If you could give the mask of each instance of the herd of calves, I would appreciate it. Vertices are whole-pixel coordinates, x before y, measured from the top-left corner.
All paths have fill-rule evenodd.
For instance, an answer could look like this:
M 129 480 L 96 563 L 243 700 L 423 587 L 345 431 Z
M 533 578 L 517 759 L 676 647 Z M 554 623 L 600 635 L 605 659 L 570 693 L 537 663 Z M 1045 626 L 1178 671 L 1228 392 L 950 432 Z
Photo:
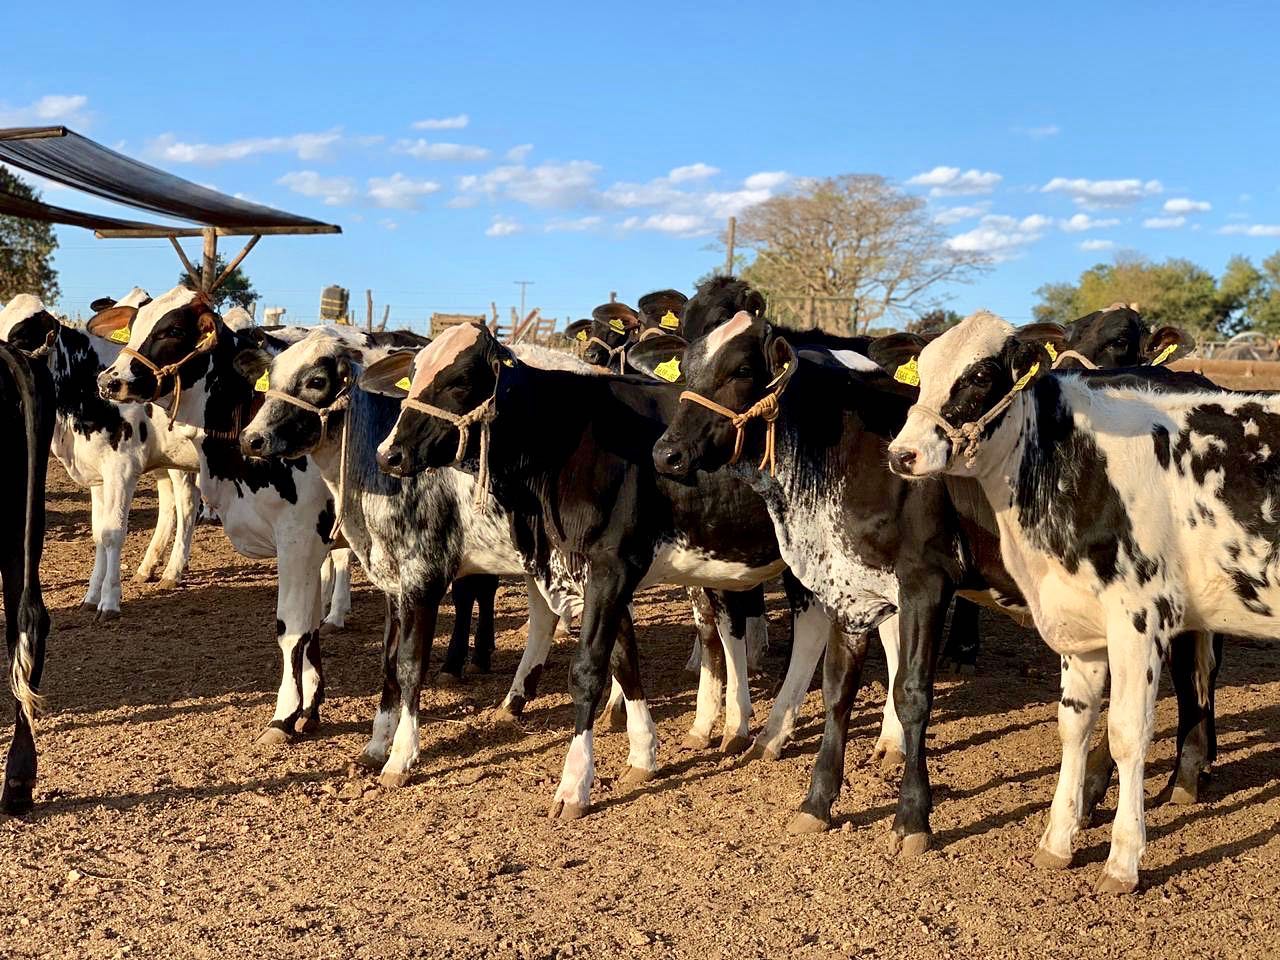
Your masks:
M 391 787 L 407 782 L 419 754 L 419 700 L 443 596 L 451 591 L 457 615 L 440 676 L 490 668 L 496 577 L 523 576 L 528 591 L 528 641 L 500 712 L 518 717 L 535 693 L 558 625 L 578 636 L 569 679 L 575 725 L 550 815 L 571 820 L 589 812 L 595 771 L 592 728 L 600 707 L 628 732 L 627 784 L 656 775 L 658 741 L 644 692 L 630 605 L 637 589 L 656 583 L 686 586 L 696 632 L 697 708 L 684 745 L 709 748 L 723 707 L 719 749 L 775 759 L 786 746 L 820 660 L 826 721 L 807 796 L 788 826 L 793 833 L 827 829 L 842 781 L 848 720 L 868 647 L 877 634 L 892 676 L 875 754 L 904 769 L 893 830 L 902 857 L 930 846 L 931 791 L 924 747 L 941 636 L 950 612 L 954 656 L 975 656 L 975 601 L 1034 627 L 1061 659 L 1061 772 L 1034 862 L 1045 869 L 1070 866 L 1074 838 L 1119 773 L 1111 852 L 1097 884 L 1100 892 L 1134 891 L 1145 840 L 1143 780 L 1160 674 L 1167 665 L 1178 700 L 1177 758 L 1166 797 L 1193 803 L 1216 753 L 1212 696 L 1225 634 L 1270 636 L 1280 597 L 1280 399 L 1230 391 L 1171 365 L 1194 349 L 1194 339 L 1174 326 L 1151 330 L 1133 307 L 1118 304 L 1070 323 L 1014 327 L 984 310 L 933 336 L 844 337 L 769 324 L 761 294 L 734 277 L 714 277 L 689 298 L 671 289 L 601 306 L 565 332 L 576 351 L 500 343 L 483 325 L 453 326 L 434 339 L 344 327 L 258 328 L 237 310 L 220 317 L 205 294 L 180 287 L 152 300 L 144 291 L 98 302 L 86 331 L 60 324 L 36 297 L 17 296 L 0 311 L 0 388 L 23 412 L 0 428 L 26 467 L 5 475 L 3 563 L 8 647 L 17 720 L 4 781 L 4 809 L 29 809 L 37 770 L 32 727 L 49 624 L 38 585 L 47 451 L 91 492 L 95 562 L 84 601 L 101 619 L 120 615 L 122 540 L 140 475 L 157 474 L 160 518 L 138 575 L 180 581 L 202 500 L 241 554 L 278 559 L 277 638 L 282 672 L 273 715 L 259 739 L 281 743 L 318 729 L 324 692 L 320 637 L 348 612 L 351 553 L 386 599 L 382 691 L 360 762 Z M 749 673 L 765 646 L 763 583 L 781 576 L 791 610 L 793 642 L 788 670 L 764 727 L 751 738 Z M 1109 680 L 1109 719 L 1099 745 L 1089 748 Z

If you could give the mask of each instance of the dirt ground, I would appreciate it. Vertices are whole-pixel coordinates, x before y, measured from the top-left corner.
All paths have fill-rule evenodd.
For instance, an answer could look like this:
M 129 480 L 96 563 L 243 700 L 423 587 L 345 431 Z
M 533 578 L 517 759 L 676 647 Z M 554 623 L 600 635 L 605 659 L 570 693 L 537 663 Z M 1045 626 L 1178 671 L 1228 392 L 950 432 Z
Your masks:
M 1126 899 L 1096 898 L 1091 890 L 1107 852 L 1114 786 L 1095 824 L 1078 839 L 1078 867 L 1062 873 L 1039 873 L 1028 864 L 1051 799 L 1057 760 L 1057 661 L 1035 637 L 988 618 L 979 676 L 941 680 L 930 739 L 938 848 L 906 864 L 886 850 L 896 788 L 867 763 L 885 691 L 883 661 L 875 654 L 853 721 L 846 785 L 830 834 L 790 838 L 783 828 L 803 794 L 820 731 L 820 693 L 810 692 L 797 741 L 777 763 L 751 763 L 677 749 L 693 713 L 693 679 L 682 672 L 692 632 L 680 592 L 654 589 L 641 597 L 638 616 L 645 678 L 662 739 L 660 778 L 629 790 L 613 787 L 627 757 L 624 733 L 600 734 L 595 812 L 572 824 L 545 819 L 572 725 L 564 678 L 571 648 L 560 642 L 522 729 L 485 723 L 483 711 L 500 700 L 519 656 L 523 591 L 503 585 L 495 673 L 458 688 L 425 692 L 422 764 L 409 787 L 389 792 L 345 772 L 365 741 L 376 698 L 382 603 L 359 577 L 350 627 L 324 645 L 328 695 L 321 734 L 281 749 L 252 746 L 270 715 L 278 671 L 274 629 L 274 564 L 238 558 L 216 526 L 199 527 L 188 580 L 177 593 L 126 584 L 124 619 L 99 627 L 78 606 L 92 560 L 87 496 L 51 464 L 45 582 L 54 621 L 45 685 L 53 710 L 39 723 L 40 773 L 36 811 L 22 819 L 0 818 L 0 957 L 601 957 L 1274 956 L 1280 951 L 1280 750 L 1275 744 L 1280 668 L 1268 644 L 1229 644 L 1219 692 L 1220 759 L 1201 806 L 1151 808 L 1141 891 Z M 1147 784 L 1149 799 L 1162 787 L 1171 767 L 1174 707 L 1166 679 Z M 125 561 L 137 565 L 154 519 L 154 489 L 147 485 L 136 506 Z M 776 652 L 753 685 L 758 728 L 786 665 Z M 785 635 L 780 596 L 771 597 L 774 637 Z

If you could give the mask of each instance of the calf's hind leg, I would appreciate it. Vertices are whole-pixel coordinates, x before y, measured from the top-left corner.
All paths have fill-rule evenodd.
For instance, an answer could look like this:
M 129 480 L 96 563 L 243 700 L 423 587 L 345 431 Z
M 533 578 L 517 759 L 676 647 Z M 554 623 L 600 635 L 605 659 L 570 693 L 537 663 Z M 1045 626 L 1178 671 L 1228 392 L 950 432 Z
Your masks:
M 175 524 L 175 507 L 173 482 L 165 470 L 154 473 L 157 493 L 157 514 L 155 526 L 145 554 L 134 575 L 133 581 L 138 584 L 149 582 L 153 577 L 161 556 L 174 534 Z

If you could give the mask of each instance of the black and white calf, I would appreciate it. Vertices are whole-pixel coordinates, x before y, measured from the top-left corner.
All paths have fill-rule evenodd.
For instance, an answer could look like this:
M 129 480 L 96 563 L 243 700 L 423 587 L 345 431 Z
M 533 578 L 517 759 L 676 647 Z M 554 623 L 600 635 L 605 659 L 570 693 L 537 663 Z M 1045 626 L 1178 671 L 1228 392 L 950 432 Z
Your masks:
M 482 327 L 468 326 L 449 330 L 419 354 L 410 391 L 394 430 L 380 448 L 379 462 L 386 470 L 403 475 L 464 460 L 476 463 L 480 482 L 509 514 L 516 543 L 530 565 L 541 574 L 556 554 L 570 558 L 585 576 L 585 604 L 578 651 L 569 678 L 575 706 L 575 732 L 551 812 L 566 819 L 581 816 L 589 807 L 594 768 L 591 726 L 603 687 L 612 647 L 635 589 L 654 582 L 730 590 L 756 586 L 784 568 L 763 503 L 744 484 L 722 477 L 691 484 L 668 482 L 652 468 L 652 447 L 676 405 L 675 389 L 634 378 L 593 376 L 536 369 L 524 363 Z M 726 750 L 744 747 L 750 700 L 729 705 L 739 715 L 726 721 Z M 746 697 L 745 652 L 739 641 L 729 645 L 729 685 Z
M 12 347 L 0 343 L 0 403 L 9 414 L 0 419 L 0 443 L 13 465 L 0 479 L 0 571 L 2 575 L 10 688 L 15 698 L 15 726 L 6 761 L 0 809 L 15 814 L 30 810 L 38 768 L 33 726 L 50 622 L 43 600 L 39 572 L 45 529 L 44 495 L 47 460 L 54 423 L 53 388 L 46 371 Z
M 1103 892 L 1134 890 L 1145 839 L 1143 782 L 1145 759 L 1152 732 L 1159 669 L 1174 637 L 1186 629 L 1273 637 L 1280 603 L 1280 523 L 1276 500 L 1280 479 L 1280 400 L 1271 395 L 1225 393 L 1156 367 L 1119 372 L 1049 372 L 1052 364 L 1043 344 L 1018 338 L 1013 327 L 990 313 L 977 313 L 944 334 L 920 355 L 921 397 L 890 448 L 890 468 L 909 479 L 946 475 L 976 478 L 997 520 L 1002 555 L 1046 642 L 1062 656 L 1062 697 L 1058 715 L 1064 757 L 1050 817 L 1035 860 L 1042 866 L 1067 866 L 1083 810 L 1086 754 L 1108 672 L 1112 675 L 1108 735 L 1121 780 L 1109 858 L 1098 885 Z
M 374 584 L 386 594 L 387 610 L 383 658 L 384 686 L 371 737 L 358 762 L 381 771 L 381 782 L 392 787 L 406 782 L 419 751 L 418 699 L 433 642 L 439 603 L 452 583 L 458 613 L 468 612 L 477 592 L 488 590 L 488 648 L 476 651 L 486 667 L 492 644 L 492 596 L 497 574 L 525 574 L 527 570 L 512 541 L 507 516 L 492 503 L 477 509 L 472 475 L 455 469 L 429 471 L 401 480 L 378 470 L 375 447 L 393 426 L 400 410 L 400 398 L 366 390 L 358 384 L 366 368 L 397 350 L 349 328 L 321 328 L 284 350 L 271 362 L 270 389 L 265 402 L 241 436 L 241 447 L 248 457 L 312 458 L 340 507 L 342 530 Z M 555 582 L 541 590 L 530 588 L 530 648 L 547 651 L 559 615 L 580 604 L 580 591 L 573 583 Z M 460 615 L 443 669 L 460 675 L 466 653 L 467 627 Z M 389 388 L 410 371 L 412 352 L 396 352 Z M 520 679 L 518 697 L 522 700 L 533 693 Z
M 744 313 L 689 348 L 682 358 L 690 393 L 654 453 L 658 468 L 679 475 L 726 466 L 738 449 L 742 463 L 730 467 L 762 493 L 773 518 L 783 556 L 846 636 L 828 647 L 824 683 L 827 724 L 809 795 L 790 828 L 802 832 L 825 827 L 843 776 L 845 732 L 866 645 L 865 624 L 889 610 L 886 650 L 902 649 L 903 667 L 893 679 L 896 712 L 904 725 L 907 763 L 895 826 L 908 856 L 928 844 L 929 785 L 923 755 L 924 731 L 932 695 L 933 653 L 949 596 L 955 590 L 1016 614 L 1023 602 L 1000 562 L 998 545 L 956 496 L 964 491 L 940 484 L 913 486 L 884 470 L 887 441 L 903 422 L 916 391 L 889 378 L 882 370 L 855 371 L 798 357 L 783 334 Z M 794 677 L 801 697 L 822 649 L 797 644 L 780 702 Z M 732 411 L 776 412 L 776 417 L 760 426 Z M 1106 788 L 1107 756 L 1102 750 L 1097 757 L 1101 790 Z M 773 470 L 755 467 L 762 452 L 772 449 Z
M 259 345 L 243 333 L 232 332 L 195 292 L 180 286 L 138 309 L 116 306 L 98 314 L 90 323 L 91 332 L 107 336 L 119 329 L 129 329 L 128 345 L 98 379 L 103 397 L 121 403 L 168 402 L 175 432 L 193 442 L 198 454 L 200 491 L 221 518 L 223 529 L 239 553 L 254 558 L 278 557 L 278 583 L 276 631 L 282 658 L 282 673 L 273 718 L 259 741 L 278 743 L 318 727 L 323 688 L 320 649 L 321 569 L 334 543 L 330 536 L 335 518 L 333 498 L 318 469 L 306 459 L 247 461 L 240 453 L 239 436 L 254 396 L 253 385 L 263 371 Z
M 97 374 L 118 357 L 120 345 L 61 324 L 35 296 L 18 295 L 0 311 L 0 338 L 47 364 L 53 379 L 57 415 L 52 450 L 73 481 L 90 489 L 95 560 L 83 604 L 104 620 L 121 615 L 121 552 L 127 532 L 129 510 L 138 481 L 144 473 L 155 471 L 159 504 L 155 531 L 134 579 L 138 583 L 151 579 L 165 549 L 173 542 L 160 585 L 173 588 L 180 580 L 189 559 L 197 499 L 194 471 L 198 467 L 196 451 L 188 439 L 169 430 L 169 417 L 156 405 L 115 404 L 98 396 Z M 121 301 L 135 306 L 149 298 L 137 288 Z

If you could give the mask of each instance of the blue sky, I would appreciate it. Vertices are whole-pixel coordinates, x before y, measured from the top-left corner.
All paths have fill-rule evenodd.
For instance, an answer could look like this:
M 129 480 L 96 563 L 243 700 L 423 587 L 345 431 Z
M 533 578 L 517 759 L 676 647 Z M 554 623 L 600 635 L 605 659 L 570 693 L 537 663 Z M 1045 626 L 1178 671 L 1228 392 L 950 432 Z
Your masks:
M 1017 321 L 1028 319 L 1038 285 L 1067 278 L 1125 248 L 1155 257 L 1186 256 L 1217 272 L 1233 252 L 1260 258 L 1280 249 L 1280 134 L 1275 121 L 1277 7 L 1268 3 L 1038 4 L 425 4 L 223 3 L 213 12 L 144 1 L 124 5 L 59 3 L 55 30 L 47 9 L 25 5 L 7 13 L 11 41 L 0 64 L 0 124 L 60 122 L 192 180 L 344 226 L 341 237 L 265 238 L 245 264 L 266 305 L 284 305 L 295 322 L 315 318 L 321 286 L 337 282 L 392 306 L 392 321 L 421 323 L 432 310 L 480 312 L 495 298 L 504 314 L 519 297 L 512 280 L 532 279 L 528 302 L 557 317 L 581 316 L 615 289 L 630 303 L 650 289 L 691 284 L 723 258 L 710 245 L 725 216 L 804 177 L 856 172 L 882 173 L 923 196 L 960 244 L 999 258 L 989 277 L 949 291 L 954 310 L 990 307 Z M 86 310 L 90 299 L 141 284 L 158 293 L 176 279 L 177 260 L 164 241 L 99 241 L 86 231 L 62 227 L 58 259 L 65 311 Z M 46 192 L 53 203 L 104 210 L 91 199 Z

